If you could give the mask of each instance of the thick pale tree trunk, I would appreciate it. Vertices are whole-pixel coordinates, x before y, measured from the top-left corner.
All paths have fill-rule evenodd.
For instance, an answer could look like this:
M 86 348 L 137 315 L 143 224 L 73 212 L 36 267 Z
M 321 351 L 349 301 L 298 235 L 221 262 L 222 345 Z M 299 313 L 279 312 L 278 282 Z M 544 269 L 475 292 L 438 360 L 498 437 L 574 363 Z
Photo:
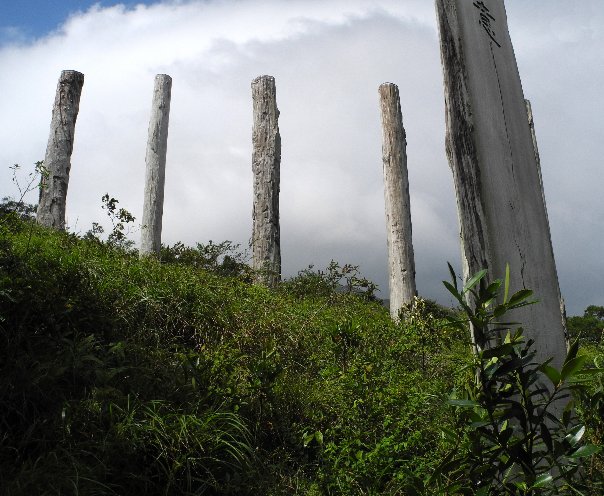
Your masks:
M 52 114 L 50 132 L 44 162 L 44 166 L 48 175 L 42 180 L 37 215 L 37 222 L 45 226 L 60 229 L 65 229 L 66 202 L 76 121 L 79 109 L 80 98 L 84 81 L 84 74 L 71 70 L 64 70 L 61 74 L 58 84 Z
M 277 108 L 275 80 L 270 76 L 260 76 L 252 81 L 253 115 L 253 153 L 252 164 L 254 180 L 252 249 L 253 255 L 253 268 L 258 271 L 257 281 L 271 287 L 275 286 L 280 280 L 281 266 L 280 242 L 279 204 L 281 145 L 278 123 L 279 112 Z
M 549 224 L 549 218 L 547 212 L 547 207 L 543 185 L 540 158 L 536 136 L 533 113 L 531 104 L 529 100 L 525 98 L 525 103 L 531 136 L 539 178 L 539 182 L 545 210 L 545 214 Z M 558 284 L 558 294 L 563 327 L 565 335 L 568 338 L 566 319 L 566 312 L 564 298 L 563 300 Z M 550 237 L 550 246 L 551 244 L 551 235 Z
M 391 83 L 384 83 L 379 88 L 383 141 L 382 145 L 383 159 L 384 189 L 388 253 L 390 300 L 390 312 L 393 319 L 398 320 L 399 309 L 405 304 L 412 302 L 416 292 L 414 255 L 412 241 L 412 231 L 406 149 L 406 136 L 403 124 L 398 87 Z
M 512 292 L 526 287 L 533 290 L 540 303 L 513 311 L 509 318 L 522 323 L 526 337 L 535 340 L 538 361 L 553 357 L 553 365 L 560 368 L 566 353 L 566 340 L 559 303 L 559 288 L 543 194 L 517 66 L 508 30 L 503 0 L 486 0 L 479 2 L 464 0 L 436 0 L 444 78 L 447 136 L 447 152 L 454 178 L 460 222 L 464 271 L 466 277 L 486 268 L 491 279 L 502 278 L 509 262 Z
M 168 75 L 160 74 L 155 77 L 151 114 L 149 126 L 146 159 L 146 171 L 140 253 L 141 257 L 151 255 L 159 255 L 161 246 L 161 240 L 166 160 L 172 80 Z

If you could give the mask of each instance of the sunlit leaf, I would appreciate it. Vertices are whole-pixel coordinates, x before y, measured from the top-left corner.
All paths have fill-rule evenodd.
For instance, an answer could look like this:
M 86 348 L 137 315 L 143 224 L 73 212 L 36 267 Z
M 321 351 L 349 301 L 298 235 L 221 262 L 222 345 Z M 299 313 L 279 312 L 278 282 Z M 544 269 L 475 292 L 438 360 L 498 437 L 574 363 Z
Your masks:
M 470 278 L 466 283 L 462 291 L 462 294 L 470 290 L 471 289 L 486 275 L 487 271 L 486 269 L 483 269 Z
M 597 453 L 601 451 L 601 447 L 590 444 L 579 447 L 574 453 L 569 456 L 572 458 L 576 458 L 587 457 Z
M 543 474 L 536 478 L 535 482 L 532 487 L 531 489 L 536 488 L 538 488 L 546 486 L 552 483 L 554 479 L 552 475 L 548 473 L 544 474 Z
M 581 425 L 579 425 L 572 429 L 570 433 L 564 438 L 568 441 L 571 446 L 575 446 L 581 439 L 583 436 L 585 432 L 585 426 Z
M 588 357 L 584 355 L 575 358 L 565 363 L 560 374 L 563 381 L 569 377 L 573 375 L 582 368 Z

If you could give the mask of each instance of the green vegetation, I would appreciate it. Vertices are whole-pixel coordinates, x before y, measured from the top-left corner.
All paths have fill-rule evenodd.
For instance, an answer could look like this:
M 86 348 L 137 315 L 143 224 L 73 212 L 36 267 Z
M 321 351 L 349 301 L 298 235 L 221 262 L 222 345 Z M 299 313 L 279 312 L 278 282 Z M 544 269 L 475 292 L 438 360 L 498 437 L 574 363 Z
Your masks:
M 0 219 L 0 495 L 194 495 L 316 495 L 513 494 L 475 480 L 479 463 L 474 450 L 486 446 L 469 413 L 489 412 L 478 396 L 467 324 L 460 325 L 458 314 L 421 299 L 403 311 L 401 324 L 395 324 L 373 295 L 375 289 L 353 266 L 333 264 L 323 272 L 308 268 L 273 291 L 250 283 L 250 273 L 236 247 L 227 242 L 187 248 L 180 244 L 162 250 L 162 261 L 139 258 L 122 239 L 103 243 L 94 232 L 83 237 L 44 229 L 6 208 Z M 602 445 L 603 374 L 593 374 L 581 392 L 580 411 L 591 443 Z M 600 494 L 602 459 L 597 453 L 583 470 L 591 487 L 582 494 Z M 512 333 L 502 345 L 508 354 L 530 355 L 530 345 Z M 589 345 L 582 360 L 591 363 L 602 360 L 602 346 Z M 451 405 L 448 401 L 452 390 L 475 392 L 473 399 L 458 392 Z M 578 441 L 559 457 L 577 453 Z M 498 477 L 494 472 L 483 471 L 484 480 Z M 521 494 L 542 494 L 538 486 Z M 510 375 L 524 369 L 508 367 Z
M 572 339 L 580 338 L 582 341 L 596 346 L 604 342 L 604 307 L 600 306 L 590 305 L 585 310 L 583 316 L 571 316 L 567 320 L 568 331 Z

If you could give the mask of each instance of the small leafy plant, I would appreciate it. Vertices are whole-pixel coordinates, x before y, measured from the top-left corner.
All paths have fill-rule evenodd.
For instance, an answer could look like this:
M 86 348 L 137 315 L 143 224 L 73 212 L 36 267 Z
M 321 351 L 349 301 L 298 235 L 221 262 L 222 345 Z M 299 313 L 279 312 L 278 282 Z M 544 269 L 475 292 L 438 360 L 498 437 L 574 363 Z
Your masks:
M 101 197 L 102 205 L 102 209 L 106 211 L 112 225 L 112 229 L 107 238 L 107 243 L 111 246 L 127 250 L 133 246 L 135 243 L 127 238 L 129 231 L 127 225 L 134 222 L 135 218 L 129 211 L 124 208 L 118 208 L 117 205 L 120 202 L 107 193 Z M 104 228 L 98 222 L 93 222 L 92 227 L 83 238 L 100 241 L 100 235 L 104 233 Z
M 301 298 L 308 296 L 331 296 L 336 293 L 349 294 L 354 294 L 370 301 L 376 300 L 375 293 L 380 290 L 376 284 L 361 275 L 359 266 L 348 264 L 341 265 L 333 259 L 324 270 L 315 270 L 313 264 L 301 271 L 294 277 L 281 283 L 280 289 Z
M 535 303 L 531 300 L 532 290 L 522 289 L 509 297 L 509 267 L 504 281 L 496 280 L 487 284 L 485 269 L 471 277 L 462 289 L 458 287 L 456 274 L 449 265 L 453 283 L 444 282 L 445 286 L 459 303 L 465 314 L 465 319 L 453 321 L 453 325 L 472 328 L 475 348 L 475 375 L 461 395 L 454 394 L 449 403 L 457 408 L 462 436 L 452 431 L 444 433 L 456 445 L 456 449 L 440 467 L 439 474 L 445 474 L 450 484 L 449 489 L 461 494 L 490 495 L 531 495 L 581 494 L 587 487 L 581 476 L 581 461 L 599 451 L 599 446 L 581 443 L 585 428 L 572 413 L 573 400 L 567 401 L 561 418 L 552 413 L 570 397 L 571 390 L 580 391 L 586 387 L 585 375 L 595 371 L 582 368 L 587 357 L 578 355 L 578 342 L 571 345 L 560 371 L 550 365 L 551 359 L 541 363 L 535 359 L 534 340 L 525 340 L 521 328 L 511 329 L 513 324 L 501 320 L 508 311 Z M 502 285 L 505 294 L 500 300 Z

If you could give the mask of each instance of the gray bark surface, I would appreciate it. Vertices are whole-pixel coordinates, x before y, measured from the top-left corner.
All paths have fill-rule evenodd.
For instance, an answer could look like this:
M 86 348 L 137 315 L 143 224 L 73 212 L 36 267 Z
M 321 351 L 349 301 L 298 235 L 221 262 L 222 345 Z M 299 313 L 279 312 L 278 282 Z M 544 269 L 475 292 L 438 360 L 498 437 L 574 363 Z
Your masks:
M 278 124 L 279 113 L 276 102 L 276 90 L 274 77 L 268 76 L 260 76 L 252 81 L 253 117 L 253 131 L 252 135 L 253 149 L 252 165 L 254 181 L 253 194 L 253 207 L 252 258 L 253 268 L 258 271 L 257 281 L 271 287 L 275 286 L 280 280 L 281 268 L 279 210 L 281 143 Z
M 382 128 L 382 139 L 384 190 L 388 255 L 390 299 L 390 315 L 397 321 L 400 308 L 405 304 L 411 303 L 416 293 L 414 254 L 412 242 L 412 229 L 406 149 L 406 136 L 403 124 L 398 87 L 391 83 L 384 83 L 379 88 Z
M 502 0 L 475 2 L 464 0 L 436 0 L 444 80 L 447 134 L 446 141 L 447 154 L 454 178 L 461 232 L 462 256 L 465 278 L 486 267 L 490 280 L 504 277 L 506 264 L 510 265 L 511 291 L 531 288 L 540 303 L 516 310 L 508 317 L 523 324 L 526 338 L 535 339 L 538 361 L 553 357 L 553 365 L 560 368 L 566 353 L 566 341 L 559 304 L 559 288 L 543 194 L 517 66 L 508 30 L 505 8 Z
M 141 257 L 149 255 L 159 255 L 161 246 L 162 219 L 163 213 L 165 174 L 170 107 L 172 79 L 169 75 L 160 74 L 155 77 L 151 114 L 148 133 L 148 139 L 146 155 L 146 170 L 140 253 Z
M 44 162 L 48 176 L 42 180 L 37 214 L 37 222 L 42 225 L 58 229 L 65 230 L 66 202 L 74 139 L 75 127 L 79 109 L 79 105 L 84 79 L 83 74 L 73 70 L 65 70 L 61 72 L 57 87 L 51 120 L 50 132 Z
M 545 211 L 545 215 L 549 226 L 549 219 L 547 211 L 547 206 L 545 198 L 545 194 L 542 177 L 541 165 L 534 123 L 534 118 L 531 104 L 529 100 L 525 98 L 525 103 L 533 147 L 539 180 L 539 183 Z M 566 340 L 568 341 L 568 335 L 566 319 L 566 312 L 564 300 L 562 297 L 558 281 L 556 281 L 558 284 L 557 288 L 563 329 Z M 551 234 L 549 241 L 553 251 L 553 246 L 551 240 Z

